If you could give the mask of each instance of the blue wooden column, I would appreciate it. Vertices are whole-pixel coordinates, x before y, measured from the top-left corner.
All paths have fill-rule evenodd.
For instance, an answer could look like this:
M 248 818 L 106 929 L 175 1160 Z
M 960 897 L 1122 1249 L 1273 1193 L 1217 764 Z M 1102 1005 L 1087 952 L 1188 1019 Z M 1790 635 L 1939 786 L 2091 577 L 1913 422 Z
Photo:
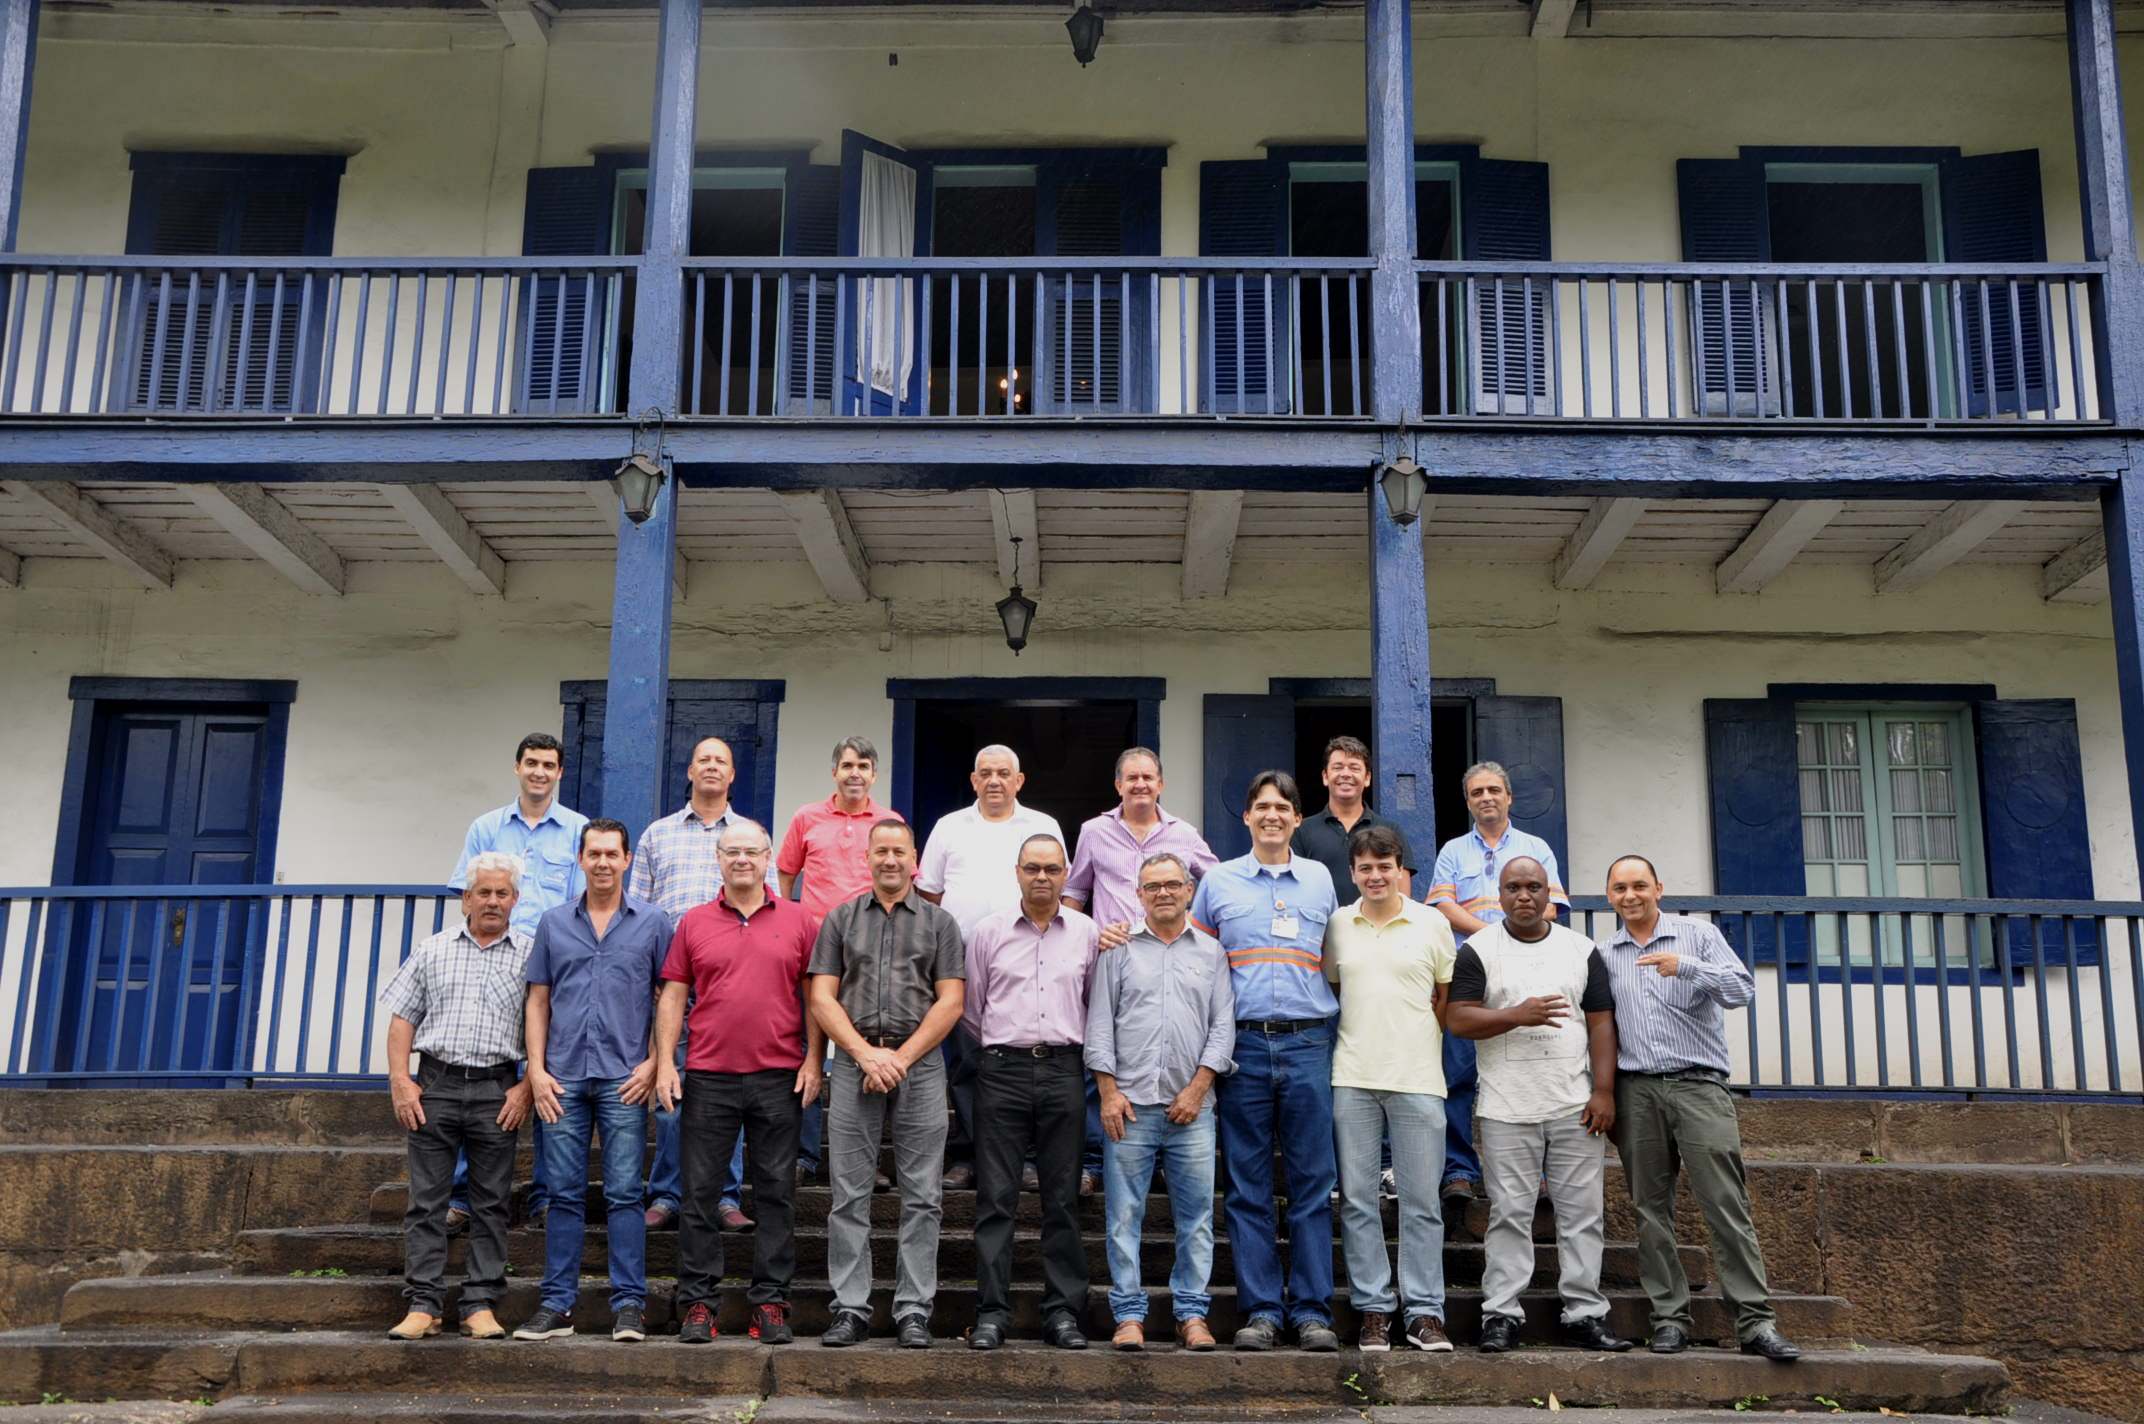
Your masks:
M 696 95 L 700 46 L 701 0 L 661 0 L 643 261 L 636 285 L 634 343 L 627 389 L 629 414 L 651 425 L 679 414 L 684 313 L 682 262 L 688 251 L 694 158 Z M 603 748 L 604 793 L 601 813 L 626 823 L 636 834 L 659 813 L 668 717 L 669 651 L 676 544 L 677 481 L 665 455 L 666 480 L 651 518 L 637 525 L 621 518 L 618 529 L 611 642 Z
M 40 9 L 39 0 L 0 0 L 0 164 L 5 166 L 0 178 L 0 249 L 11 252 L 16 249 L 21 207 L 24 164 L 30 114 L 33 69 Z
M 1387 427 L 1386 460 L 1412 454 L 1413 442 L 1403 431 L 1421 414 L 1423 358 L 1414 269 L 1415 199 L 1411 25 L 1408 0 L 1369 0 L 1366 9 L 1366 133 L 1370 256 L 1377 262 L 1371 278 L 1371 402 L 1376 419 Z M 1372 469 L 1367 497 L 1371 565 L 1373 804 L 1403 830 L 1425 875 L 1436 844 L 1430 770 L 1431 682 L 1422 524 L 1398 525 L 1390 517 Z

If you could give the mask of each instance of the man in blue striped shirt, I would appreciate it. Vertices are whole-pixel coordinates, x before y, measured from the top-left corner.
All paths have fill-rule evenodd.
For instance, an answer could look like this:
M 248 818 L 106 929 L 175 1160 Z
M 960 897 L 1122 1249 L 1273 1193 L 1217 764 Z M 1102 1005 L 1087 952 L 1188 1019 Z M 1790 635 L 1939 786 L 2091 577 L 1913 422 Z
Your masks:
M 1329 1312 L 1333 1285 L 1331 1195 L 1336 1179 L 1331 1080 L 1335 994 L 1323 975 L 1323 938 L 1337 904 L 1331 876 L 1321 863 L 1291 851 L 1291 840 L 1302 819 L 1301 796 L 1292 775 L 1266 770 L 1250 782 L 1244 819 L 1254 841 L 1252 853 L 1214 866 L 1201 881 L 1189 915 L 1194 924 L 1219 939 L 1229 963 L 1236 1019 L 1235 1072 L 1220 1080 L 1218 1108 L 1221 1145 L 1229 1173 L 1226 1206 L 1242 1325 L 1233 1339 L 1237 1350 L 1268 1350 L 1277 1343 L 1283 1319 L 1283 1264 L 1278 1247 L 1273 1168 L 1275 1144 L 1280 1143 L 1289 1209 L 1290 1262 L 1285 1274 L 1285 1316 L 1303 1349 L 1327 1353 L 1340 1347 Z
M 1609 866 L 1606 897 L 1623 923 L 1596 945 L 1611 979 L 1618 1046 L 1615 1136 L 1627 1186 L 1639 1220 L 1640 1279 L 1651 1302 L 1651 1351 L 1676 1354 L 1687 1347 L 1691 1326 L 1688 1283 L 1677 1254 L 1673 1215 L 1678 1168 L 1686 1169 L 1709 1231 L 1711 1250 L 1722 1293 L 1734 1307 L 1741 1351 L 1785 1364 L 1801 1354 L 1778 1330 L 1748 1199 L 1735 1104 L 1725 1085 L 1731 1067 L 1724 1010 L 1748 1004 L 1756 993 L 1752 973 L 1713 925 L 1659 911 L 1663 885 L 1649 859 L 1633 853 Z

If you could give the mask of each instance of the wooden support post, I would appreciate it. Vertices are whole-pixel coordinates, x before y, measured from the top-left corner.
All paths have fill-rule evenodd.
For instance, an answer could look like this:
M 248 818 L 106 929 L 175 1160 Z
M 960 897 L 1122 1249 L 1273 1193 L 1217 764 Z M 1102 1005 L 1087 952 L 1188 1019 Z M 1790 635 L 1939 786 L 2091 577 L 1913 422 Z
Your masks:
M 1377 265 L 1371 275 L 1370 311 L 1372 408 L 1377 421 L 1388 424 L 1419 421 L 1422 402 L 1422 347 L 1415 271 L 1415 169 L 1410 12 L 1408 0 L 1368 0 L 1366 7 L 1366 111 L 1369 254 Z
M 2091 309 L 2100 415 L 2118 425 L 2131 426 L 2144 419 L 2144 265 L 2138 258 L 2116 50 L 2114 0 L 2067 0 L 2068 40 L 2085 259 L 2109 264 L 2106 279 L 2092 288 Z
M 2136 853 L 2144 861 L 2144 472 L 2126 470 L 2101 495 L 2129 804 Z
M 661 813 L 661 780 L 668 724 L 669 655 L 676 552 L 678 484 L 670 459 L 662 456 L 667 478 L 649 518 L 642 524 L 619 522 L 603 752 L 603 815 L 619 819 L 637 832 Z M 661 0 L 643 257 L 635 294 L 634 347 L 628 385 L 630 414 L 652 424 L 678 415 L 681 379 L 679 358 L 684 324 L 682 261 L 688 253 L 702 0 Z
M 1425 542 L 1420 524 L 1400 525 L 1389 516 L 1381 491 L 1373 484 L 1366 495 L 1371 564 L 1373 805 L 1381 815 L 1401 828 L 1420 865 L 1436 853 L 1435 822 L 1431 772 L 1431 688 L 1429 630 L 1426 605 Z
M 40 11 L 40 0 L 0 0 L 0 166 L 0 205 L 0 250 L 16 250 L 21 207 L 24 162 L 31 104 L 32 79 Z

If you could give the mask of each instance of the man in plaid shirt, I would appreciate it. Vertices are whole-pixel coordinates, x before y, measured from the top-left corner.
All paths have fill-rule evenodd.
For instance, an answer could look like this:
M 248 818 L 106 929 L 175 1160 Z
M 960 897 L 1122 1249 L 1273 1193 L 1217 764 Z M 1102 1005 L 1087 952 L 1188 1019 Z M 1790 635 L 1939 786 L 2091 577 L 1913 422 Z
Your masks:
M 492 851 L 470 858 L 462 901 L 465 925 L 433 936 L 418 945 L 380 997 L 390 1016 L 386 1056 L 394 1113 L 407 1135 L 409 1194 L 404 1224 L 406 1317 L 387 1334 L 408 1342 L 440 1333 L 447 1248 L 446 1212 L 457 1152 L 467 1154 L 471 1223 L 467 1266 L 460 1298 L 460 1334 L 481 1339 L 504 1338 L 493 1307 L 505 1288 L 507 1215 L 518 1129 L 530 1111 L 531 1089 L 517 1074 L 524 1051 L 524 967 L 533 942 L 509 926 L 524 868 L 516 856 Z M 421 1063 L 416 1076 L 409 1071 L 413 1052 Z

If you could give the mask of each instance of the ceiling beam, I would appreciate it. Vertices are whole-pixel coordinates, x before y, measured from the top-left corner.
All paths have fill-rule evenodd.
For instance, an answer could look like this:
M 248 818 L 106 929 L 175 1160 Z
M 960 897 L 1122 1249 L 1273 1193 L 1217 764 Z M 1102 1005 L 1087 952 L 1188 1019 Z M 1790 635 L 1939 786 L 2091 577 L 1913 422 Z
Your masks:
M 340 596 L 346 591 L 346 567 L 333 548 L 257 484 L 216 483 L 178 486 L 204 514 L 218 523 L 252 553 L 269 564 L 301 589 L 310 593 Z
M 991 489 L 989 495 L 1001 583 L 1020 584 L 1031 590 L 1043 586 L 1043 551 L 1041 546 L 1035 493 L 1032 489 Z M 1016 537 L 1022 540 L 1015 569 L 1015 550 L 1012 541 Z
M 2043 566 L 2043 597 L 2049 602 L 2094 603 L 2105 601 L 2109 594 L 2106 575 L 2107 551 L 2104 532 L 2095 531 L 2063 551 Z
M 500 21 L 513 45 L 542 49 L 547 47 L 550 22 L 557 14 L 556 8 L 545 0 L 482 0 Z
M 615 538 L 618 522 L 623 517 L 620 499 L 607 481 L 590 483 L 587 487 L 588 496 L 609 537 Z M 688 585 L 689 561 L 682 553 L 674 552 L 672 561 L 673 595 L 677 603 L 686 601 Z M 682 499 L 682 488 L 677 495 Z
M 780 492 L 776 496 L 795 531 L 799 542 L 828 596 L 836 602 L 866 602 L 871 599 L 870 568 L 838 490 L 826 488 Z
M 1226 593 L 1245 494 L 1240 490 L 1193 491 L 1189 498 L 1182 565 L 1182 599 L 1220 597 Z
M 22 586 L 22 557 L 10 550 L 0 547 L 0 588 L 17 589 Z
M 1532 0 L 1530 32 L 1534 38 L 1562 38 L 1568 36 L 1580 0 Z
M 1929 523 L 1878 561 L 1875 571 L 1875 588 L 1878 593 L 1907 591 L 1920 586 L 1974 551 L 2023 508 L 2023 502 L 2011 500 L 1959 501 L 1946 507 Z
M 383 498 L 407 521 L 415 532 L 471 590 L 485 596 L 504 596 L 506 581 L 505 562 L 474 529 L 435 484 L 376 486 Z
M 1716 568 L 1716 589 L 1720 594 L 1757 593 L 1778 576 L 1845 506 L 1842 500 L 1782 500 L 1774 502 L 1747 536 Z
M 175 560 L 135 526 L 111 514 L 71 482 L 4 481 L 6 491 L 44 517 L 52 520 L 151 588 L 171 588 L 175 577 Z
M 1626 497 L 1596 498 L 1555 562 L 1553 580 L 1557 587 L 1569 590 L 1587 587 L 1613 555 L 1645 510 L 1645 500 Z

